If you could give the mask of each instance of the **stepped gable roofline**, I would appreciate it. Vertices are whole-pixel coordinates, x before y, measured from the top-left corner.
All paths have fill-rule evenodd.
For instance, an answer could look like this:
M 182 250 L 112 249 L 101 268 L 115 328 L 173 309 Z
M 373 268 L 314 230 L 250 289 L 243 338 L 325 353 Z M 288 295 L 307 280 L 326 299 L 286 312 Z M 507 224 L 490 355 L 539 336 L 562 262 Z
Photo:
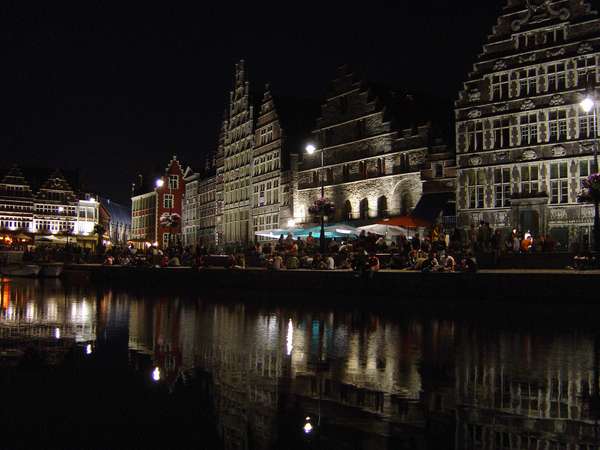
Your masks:
M 17 164 L 14 164 L 7 172 L 2 179 L 1 184 L 8 184 L 12 185 L 27 186 L 29 189 L 29 184 L 25 178 L 21 170 Z
M 26 166 L 20 167 L 14 166 L 8 167 L 0 168 L 0 179 L 1 179 L 10 174 L 13 168 L 17 167 L 26 183 L 30 188 L 32 192 L 37 192 L 58 170 L 51 168 L 30 167 Z M 78 192 L 82 189 L 81 188 L 79 172 L 75 170 L 62 169 L 57 172 L 62 176 L 73 191 Z
M 287 155 L 303 152 L 303 147 L 310 138 L 316 123 L 316 118 L 320 112 L 320 102 L 316 100 L 286 96 L 273 96 L 274 107 L 282 129 L 283 135 L 282 152 Z M 287 157 L 285 161 L 287 165 Z

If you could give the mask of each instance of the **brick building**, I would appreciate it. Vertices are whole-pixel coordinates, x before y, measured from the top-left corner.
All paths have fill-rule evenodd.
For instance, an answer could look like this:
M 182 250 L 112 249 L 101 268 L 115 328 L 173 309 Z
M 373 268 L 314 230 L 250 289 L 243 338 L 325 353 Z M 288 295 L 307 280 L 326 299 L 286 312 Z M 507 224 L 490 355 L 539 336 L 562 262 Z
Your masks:
M 457 187 L 458 225 L 465 228 L 482 220 L 507 232 L 514 228 L 524 232 L 529 230 L 535 236 L 549 234 L 566 248 L 577 242 L 589 243 L 593 219 L 593 207 L 576 202 L 582 179 L 590 173 L 593 142 L 598 136 L 593 111 L 587 115 L 579 105 L 591 83 L 598 82 L 598 53 L 600 49 L 600 20 L 588 1 L 574 0 L 547 1 L 509 0 L 485 44 L 456 101 L 456 143 L 458 170 Z
M 173 156 L 166 167 L 163 175 L 158 179 L 162 181 L 162 186 L 155 184 L 151 191 L 132 196 L 132 239 L 140 247 L 154 243 L 161 248 L 167 248 L 182 242 L 182 208 L 185 191 L 184 173 L 176 156 Z

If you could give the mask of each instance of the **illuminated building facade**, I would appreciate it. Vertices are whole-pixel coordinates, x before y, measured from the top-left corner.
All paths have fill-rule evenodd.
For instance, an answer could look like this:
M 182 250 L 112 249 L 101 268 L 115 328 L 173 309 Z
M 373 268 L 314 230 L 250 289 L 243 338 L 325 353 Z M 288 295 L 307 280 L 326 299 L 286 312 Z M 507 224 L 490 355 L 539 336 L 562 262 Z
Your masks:
M 156 180 L 152 190 L 132 196 L 132 239 L 139 248 L 155 244 L 161 248 L 167 248 L 181 243 L 182 235 L 182 211 L 185 188 L 184 172 L 176 156 L 173 156 L 160 179 Z M 173 221 L 169 222 L 169 217 L 173 217 Z
M 217 244 L 216 225 L 216 177 L 194 173 L 189 167 L 184 174 L 185 188 L 185 194 L 183 202 L 183 214 L 182 218 L 183 234 L 183 244 L 186 246 L 192 246 L 201 245 L 207 247 L 213 247 Z
M 457 197 L 458 223 L 463 229 L 484 220 L 499 229 L 529 231 L 535 236 L 550 235 L 565 248 L 576 242 L 589 243 L 594 214 L 591 206 L 578 204 L 577 197 L 581 189 L 581 180 L 591 172 L 593 140 L 599 138 L 595 118 L 596 112 L 585 113 L 579 105 L 588 88 L 598 81 L 598 54 L 600 50 L 600 21 L 588 1 L 572 0 L 548 1 L 509 0 L 467 79 L 456 103 Z
M 28 177 L 17 166 L 13 166 L 7 173 L 0 184 L 0 229 L 7 232 L 28 233 L 41 238 L 46 235 L 53 235 L 56 242 L 65 241 L 67 236 L 73 236 L 78 242 L 83 243 L 87 237 L 93 235 L 95 225 L 99 223 L 99 205 L 95 198 L 87 194 L 78 193 L 59 171 L 54 171 L 48 177 L 48 171 L 31 169 Z M 33 187 L 41 180 L 37 187 Z
M 314 222 L 308 210 L 321 195 L 320 187 L 323 182 L 325 189 L 325 197 L 334 203 L 336 212 L 329 221 L 367 220 L 409 214 L 421 199 L 423 192 L 421 170 L 425 169 L 434 143 L 433 130 L 425 121 L 419 126 L 414 125 L 419 120 L 415 113 L 414 100 L 409 96 L 400 97 L 389 91 L 359 81 L 346 66 L 341 66 L 333 81 L 312 134 L 312 141 L 317 150 L 311 155 L 304 154 L 298 173 L 298 187 L 294 200 L 294 216 L 298 222 Z M 451 159 L 439 162 L 444 165 L 454 165 Z

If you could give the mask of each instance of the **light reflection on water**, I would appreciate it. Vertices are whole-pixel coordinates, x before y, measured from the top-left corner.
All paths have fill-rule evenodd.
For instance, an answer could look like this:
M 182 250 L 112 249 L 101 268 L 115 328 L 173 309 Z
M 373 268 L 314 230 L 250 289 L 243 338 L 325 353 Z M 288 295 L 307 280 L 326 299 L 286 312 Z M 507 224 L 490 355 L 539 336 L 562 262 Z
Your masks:
M 192 382 L 199 373 L 209 374 L 214 408 L 220 433 L 230 448 L 271 448 L 289 433 L 289 422 L 305 435 L 306 417 L 311 417 L 311 439 L 322 439 L 339 448 L 360 440 L 362 448 L 543 448 L 573 448 L 594 443 L 597 426 L 590 413 L 590 397 L 598 383 L 598 371 L 594 371 L 594 334 L 573 329 L 564 331 L 492 328 L 472 322 L 407 316 L 395 318 L 366 313 L 290 307 L 263 308 L 235 303 L 219 303 L 162 296 L 142 297 L 107 290 L 65 289 L 59 281 L 11 280 L 0 285 L 0 334 L 3 338 L 21 336 L 51 336 L 59 328 L 60 338 L 85 343 L 84 351 L 94 358 L 96 339 L 111 342 L 112 348 L 128 351 L 130 359 L 142 353 L 152 359 L 152 370 L 146 377 L 168 385 L 182 379 Z

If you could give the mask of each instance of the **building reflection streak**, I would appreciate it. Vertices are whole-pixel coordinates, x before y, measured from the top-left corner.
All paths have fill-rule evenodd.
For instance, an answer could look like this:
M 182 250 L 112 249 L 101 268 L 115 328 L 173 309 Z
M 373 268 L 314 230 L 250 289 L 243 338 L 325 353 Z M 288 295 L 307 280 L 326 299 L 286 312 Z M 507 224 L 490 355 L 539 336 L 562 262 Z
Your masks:
M 595 444 L 598 427 L 589 401 L 598 391 L 595 335 L 581 331 L 490 329 L 481 324 L 434 319 L 388 319 L 377 315 L 348 312 L 322 312 L 282 307 L 274 311 L 232 303 L 218 304 L 167 297 L 138 297 L 106 291 L 67 290 L 60 285 L 12 281 L 1 285 L 0 333 L 3 339 L 21 336 L 54 338 L 55 329 L 60 329 L 61 341 L 93 343 L 93 355 L 113 356 L 115 346 L 122 348 L 129 363 L 147 359 L 144 367 L 150 380 L 155 367 L 159 367 L 160 382 L 172 386 L 179 380 L 190 382 L 200 378 L 207 384 L 219 431 L 229 448 L 273 448 L 290 434 L 290 423 L 300 430 L 307 415 L 313 418 L 316 436 L 324 436 L 333 446 L 344 447 L 360 441 L 365 448 L 468 448 L 477 449 L 540 448 L 590 449 Z

